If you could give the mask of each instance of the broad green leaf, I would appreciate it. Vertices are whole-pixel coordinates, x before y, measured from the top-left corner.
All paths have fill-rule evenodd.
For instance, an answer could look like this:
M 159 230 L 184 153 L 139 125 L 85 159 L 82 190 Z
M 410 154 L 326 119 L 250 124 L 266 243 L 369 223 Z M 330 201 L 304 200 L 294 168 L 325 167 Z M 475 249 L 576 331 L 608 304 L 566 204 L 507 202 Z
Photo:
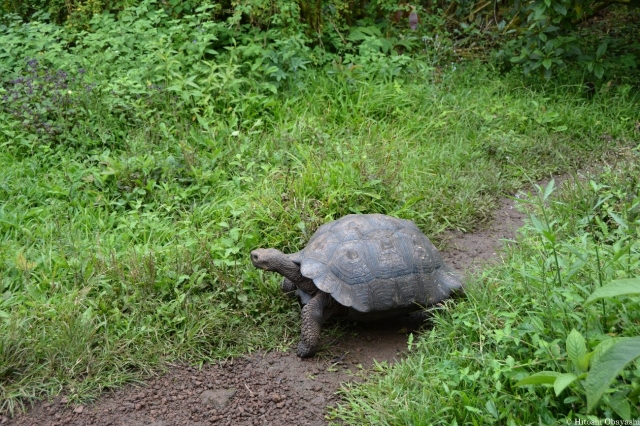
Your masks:
M 264 59 L 263 57 L 259 57 L 251 67 L 251 70 L 254 71 L 258 69 L 262 64 Z
M 378 27 L 374 26 L 368 26 L 362 28 L 362 31 L 369 34 L 373 36 L 382 37 L 382 33 Z
M 557 372 L 551 371 L 545 371 L 536 373 L 519 381 L 514 386 L 535 385 L 542 384 L 549 385 L 553 385 L 557 377 L 558 377 L 562 374 Z
M 535 215 L 531 214 L 530 218 L 532 223 L 537 230 L 540 231 L 544 231 L 546 228 L 540 220 Z
M 479 409 L 475 407 L 471 406 L 465 406 L 465 410 L 466 409 L 471 412 L 478 414 L 483 414 L 482 410 Z
M 355 30 L 351 32 L 347 38 L 347 40 L 355 41 L 366 40 L 367 38 L 367 36 L 360 31 L 356 30 Z
M 573 329 L 567 337 L 566 346 L 567 353 L 571 361 L 576 367 L 580 367 L 580 360 L 586 356 L 587 352 L 586 343 L 584 338 L 577 330 Z M 582 372 L 583 371 L 587 370 L 581 368 Z
M 551 59 L 547 59 L 549 58 L 545 59 L 544 59 L 542 63 L 543 65 L 547 70 L 551 68 L 552 63 Z
M 614 255 L 613 260 L 614 262 L 618 260 L 624 255 L 628 253 L 629 253 L 629 248 L 636 242 L 632 240 L 632 241 L 628 243 L 622 248 L 616 251 Z
M 633 296 L 640 295 L 640 278 L 632 278 L 628 279 L 623 279 L 615 280 L 610 283 L 599 288 L 590 295 L 584 303 L 585 306 L 594 303 L 594 302 L 604 298 L 611 298 L 619 296 Z
M 601 79 L 603 77 L 604 73 L 604 69 L 602 65 L 598 64 L 594 66 L 594 73 L 598 79 Z
M 567 8 L 561 3 L 559 2 L 554 2 L 553 5 L 553 9 L 558 13 L 564 16 L 566 16 L 567 12 Z
M 609 214 L 623 229 L 627 229 L 628 227 L 628 226 L 623 218 L 622 218 L 613 212 L 609 212 Z
M 609 401 L 609 404 L 620 417 L 624 420 L 631 420 L 631 411 L 629 403 L 627 399 L 622 392 L 617 392 L 613 395 L 612 395 Z
M 581 398 L 575 395 L 573 395 L 564 399 L 563 402 L 565 404 L 573 404 L 577 402 L 581 401 Z
M 578 367 L 583 373 L 587 371 L 589 367 L 591 359 L 594 353 L 593 351 L 588 353 L 587 353 L 582 357 L 579 360 L 577 365 Z
M 604 41 L 598 46 L 596 54 L 597 59 L 598 58 L 602 57 L 602 55 L 606 52 L 607 48 L 607 43 L 608 42 Z
M 636 336 L 618 341 L 603 354 L 593 362 L 589 373 L 585 383 L 585 389 L 587 396 L 587 412 L 591 412 L 611 383 L 628 364 L 640 356 L 640 336 Z
M 542 230 L 542 235 L 550 242 L 553 244 L 555 244 L 556 240 L 556 236 L 554 232 L 545 230 L 543 232 Z
M 591 361 L 591 365 L 597 363 L 600 357 L 611 347 L 617 342 L 624 338 L 616 338 L 611 338 L 603 341 L 599 343 L 592 353 Z
M 491 414 L 495 419 L 499 419 L 499 414 L 496 406 L 493 400 L 488 400 L 485 405 L 487 412 Z
M 563 391 L 567 387 L 576 380 L 579 378 L 576 375 L 571 373 L 566 373 L 568 374 L 563 374 L 557 377 L 553 383 L 554 389 L 556 396 L 559 396 Z

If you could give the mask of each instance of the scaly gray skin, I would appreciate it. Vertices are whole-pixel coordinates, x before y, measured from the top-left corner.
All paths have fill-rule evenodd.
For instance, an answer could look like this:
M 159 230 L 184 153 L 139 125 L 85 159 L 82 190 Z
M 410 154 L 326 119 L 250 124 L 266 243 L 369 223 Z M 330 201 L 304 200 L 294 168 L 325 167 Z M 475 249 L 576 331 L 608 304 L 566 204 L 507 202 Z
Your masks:
M 276 249 L 258 249 L 251 252 L 251 260 L 255 267 L 268 271 L 277 272 L 285 277 L 280 287 L 287 293 L 293 290 L 292 285 L 311 296 L 309 302 L 303 307 L 301 317 L 301 338 L 297 350 L 297 355 L 302 358 L 313 356 L 318 349 L 322 324 L 335 313 L 338 307 L 336 303 L 330 295 L 318 289 L 311 279 L 304 277 L 300 271 L 300 266 L 293 262 L 283 253 Z
M 283 292 L 287 295 L 291 297 L 295 297 L 294 293 L 297 288 L 295 284 L 288 279 L 284 277 L 281 283 L 281 288 Z

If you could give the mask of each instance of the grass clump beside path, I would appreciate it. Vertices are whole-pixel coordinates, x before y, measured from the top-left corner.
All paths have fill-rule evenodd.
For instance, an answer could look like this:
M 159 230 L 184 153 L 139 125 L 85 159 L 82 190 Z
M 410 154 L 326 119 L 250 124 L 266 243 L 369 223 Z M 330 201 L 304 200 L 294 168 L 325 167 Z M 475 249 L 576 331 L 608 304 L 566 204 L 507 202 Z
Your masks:
M 567 183 L 561 194 L 552 194 L 552 187 L 540 188 L 540 193 L 524 201 L 532 213 L 529 222 L 520 232 L 517 245 L 512 246 L 504 263 L 484 271 L 478 281 L 467 286 L 467 298 L 447 305 L 435 313 L 434 326 L 411 346 L 408 358 L 393 366 L 380 368 L 380 373 L 361 385 L 348 385 L 343 391 L 345 402 L 333 414 L 351 424 L 412 425 L 493 424 L 517 425 L 526 424 L 565 425 L 580 421 L 592 424 L 615 424 L 629 424 L 640 415 L 640 265 L 640 191 L 637 149 L 625 160 L 605 170 L 601 176 Z M 588 303 L 589 295 L 609 288 L 609 297 Z
M 93 399 L 102 389 L 140 378 L 169 360 L 205 361 L 263 349 L 284 348 L 297 338 L 297 312 L 280 294 L 276 277 L 268 278 L 251 267 L 246 254 L 258 246 L 274 246 L 289 252 L 300 249 L 319 224 L 351 212 L 391 214 L 414 220 L 429 236 L 436 237 L 445 228 L 472 230 L 487 218 L 498 196 L 512 191 L 526 180 L 573 168 L 616 149 L 603 136 L 624 146 L 631 139 L 633 112 L 639 100 L 623 86 L 588 101 L 576 87 L 523 88 L 519 76 L 500 76 L 490 68 L 470 64 L 440 71 L 419 59 L 411 60 L 395 78 L 350 71 L 331 65 L 299 72 L 294 83 L 278 85 L 241 74 L 247 67 L 232 50 L 217 61 L 169 47 L 178 27 L 163 28 L 161 19 L 127 45 L 117 34 L 145 27 L 146 14 L 134 25 L 100 16 L 92 34 L 67 45 L 62 29 L 41 22 L 22 27 L 12 25 L 0 36 L 3 96 L 10 100 L 0 106 L 0 412 L 14 411 L 22 402 L 63 392 L 73 400 Z M 121 50 L 102 48 L 105 39 Z

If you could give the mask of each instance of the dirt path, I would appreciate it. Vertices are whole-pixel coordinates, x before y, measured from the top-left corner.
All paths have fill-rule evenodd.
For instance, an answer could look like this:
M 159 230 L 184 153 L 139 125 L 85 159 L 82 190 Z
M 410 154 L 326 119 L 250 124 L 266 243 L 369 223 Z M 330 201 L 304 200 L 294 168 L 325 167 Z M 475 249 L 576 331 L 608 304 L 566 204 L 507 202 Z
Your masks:
M 375 361 L 391 363 L 400 358 L 407 346 L 407 334 L 421 326 L 420 318 L 410 317 L 383 324 L 344 325 L 342 337 L 333 339 L 324 332 L 325 348 L 313 359 L 298 359 L 293 349 L 286 353 L 261 354 L 197 368 L 179 365 L 172 366 L 167 374 L 151 379 L 143 386 L 130 386 L 104 395 L 95 404 L 86 406 L 69 406 L 65 398 L 57 397 L 51 402 L 38 404 L 26 414 L 13 419 L 0 418 L 0 424 L 27 426 L 90 425 L 144 426 L 211 425 L 326 425 L 326 406 L 338 402 L 335 393 L 341 382 L 360 380 Z M 505 239 L 513 239 L 525 216 L 516 209 L 512 199 L 504 199 L 496 213 L 495 218 L 484 230 L 470 234 L 452 233 L 447 238 L 447 250 L 443 254 L 445 261 L 459 271 L 472 271 L 495 259 Z

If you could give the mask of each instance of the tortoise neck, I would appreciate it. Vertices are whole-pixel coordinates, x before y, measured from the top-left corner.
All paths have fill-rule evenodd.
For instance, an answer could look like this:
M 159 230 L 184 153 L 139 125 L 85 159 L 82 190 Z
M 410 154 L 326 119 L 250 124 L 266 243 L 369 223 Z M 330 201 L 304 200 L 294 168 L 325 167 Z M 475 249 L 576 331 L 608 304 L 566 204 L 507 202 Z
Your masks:
M 282 256 L 278 261 L 275 267 L 275 271 L 279 273 L 291 281 L 296 285 L 302 281 L 307 279 L 301 274 L 299 265 L 296 264 L 285 256 Z
M 300 270 L 300 266 L 295 263 L 285 256 L 281 256 L 278 260 L 274 270 L 282 275 L 296 285 L 296 287 L 310 295 L 314 295 L 318 290 L 312 280 L 302 275 Z

